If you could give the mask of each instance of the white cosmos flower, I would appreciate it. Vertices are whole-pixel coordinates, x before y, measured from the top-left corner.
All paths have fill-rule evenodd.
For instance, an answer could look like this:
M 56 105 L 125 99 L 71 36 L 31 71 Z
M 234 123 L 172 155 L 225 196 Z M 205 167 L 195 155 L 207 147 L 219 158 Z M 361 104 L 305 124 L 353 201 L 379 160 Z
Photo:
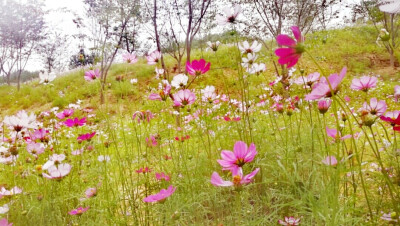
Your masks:
M 242 10 L 240 5 L 235 5 L 234 9 L 233 10 L 229 7 L 227 7 L 223 8 L 224 16 L 218 15 L 216 17 L 217 21 L 219 25 L 223 26 L 227 24 L 231 24 L 235 23 L 237 18 L 241 12 Z
M 187 76 L 184 74 L 179 74 L 175 76 L 174 76 L 173 80 L 171 82 L 171 86 L 175 87 L 177 89 L 182 88 L 187 85 L 188 80 L 188 76 Z
M 40 82 L 41 84 L 45 84 L 45 85 L 51 82 L 56 78 L 56 74 L 53 72 L 48 73 L 46 72 L 41 73 L 43 72 L 39 73 Z
M 210 49 L 215 52 L 217 51 L 220 44 L 220 42 L 218 41 L 214 42 L 208 41 L 207 44 Z
M 250 65 L 252 66 L 246 69 L 248 73 L 253 74 L 258 74 L 264 72 L 266 69 L 266 65 L 263 63 L 257 64 L 259 63 L 253 63 L 253 65 Z
M 33 129 L 37 128 L 36 116 L 32 113 L 29 116 L 26 111 L 22 110 L 23 111 L 19 111 L 16 115 L 12 116 L 6 116 L 3 121 L 4 124 L 12 128 L 16 131 L 20 131 L 25 128 L 26 129 Z
M 242 54 L 247 53 L 256 53 L 260 51 L 262 47 L 262 44 L 257 42 L 258 41 L 254 41 L 250 47 L 250 44 L 247 42 L 249 41 L 245 41 L 241 44 L 239 44 L 239 48 Z
M 99 156 L 98 157 L 98 161 L 103 162 L 109 162 L 110 160 L 110 156 L 106 155 L 105 156 L 101 155 Z
M 257 55 L 253 53 L 249 53 L 248 55 L 247 53 L 247 57 L 243 57 L 242 60 L 243 63 L 242 64 L 243 67 L 248 68 L 254 63 L 255 63 L 256 58 L 257 60 Z
M 8 212 L 9 211 L 9 207 L 8 204 L 4 204 L 6 205 L 0 206 L 0 214 L 4 214 Z
M 132 84 L 134 84 L 138 83 L 138 79 L 134 78 L 130 80 L 131 85 Z

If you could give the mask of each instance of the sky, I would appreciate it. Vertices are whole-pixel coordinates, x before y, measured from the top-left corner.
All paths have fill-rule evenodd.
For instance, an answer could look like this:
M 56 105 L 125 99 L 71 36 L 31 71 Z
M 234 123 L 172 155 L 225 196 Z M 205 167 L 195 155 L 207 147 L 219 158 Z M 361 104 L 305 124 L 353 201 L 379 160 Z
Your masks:
M 69 35 L 77 34 L 78 31 L 75 25 L 72 21 L 76 16 L 73 15 L 78 15 L 84 18 L 85 10 L 83 0 L 44 0 L 45 5 L 45 9 L 50 12 L 45 17 L 46 22 L 48 22 L 48 26 L 52 28 L 61 33 Z M 44 69 L 38 55 L 33 55 L 31 60 L 28 63 L 26 69 L 31 71 Z M 67 58 L 78 51 L 78 47 L 79 43 L 71 37 L 68 47 L 65 51 L 65 57 Z M 341 10 L 341 15 L 349 15 L 351 10 L 342 7 Z M 355 3 L 361 0 L 342 0 L 342 2 L 347 3 Z M 333 23 L 337 23 L 335 20 Z

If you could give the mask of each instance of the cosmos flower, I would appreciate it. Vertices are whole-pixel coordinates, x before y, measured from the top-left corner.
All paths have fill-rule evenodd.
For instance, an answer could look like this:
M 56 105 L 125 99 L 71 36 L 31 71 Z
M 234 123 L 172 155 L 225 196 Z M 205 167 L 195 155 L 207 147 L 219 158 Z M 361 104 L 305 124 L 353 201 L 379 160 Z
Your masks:
M 224 181 L 217 172 L 213 172 L 212 176 L 211 177 L 211 183 L 215 186 L 220 186 L 224 187 L 233 186 L 239 186 L 251 183 L 255 175 L 259 172 L 259 168 L 256 168 L 254 171 L 247 175 L 243 176 L 242 168 L 238 167 L 240 168 L 237 168 L 231 169 L 233 179 L 231 180 L 233 181 Z
M 220 46 L 221 43 L 218 41 L 214 42 L 208 41 L 207 44 L 210 49 L 215 52 L 217 51 L 219 46 Z
M 3 206 L 0 206 L 0 214 L 4 214 L 8 212 L 9 211 L 9 207 L 8 204 L 4 204 Z M 4 226 L 1 224 L 1 220 L 0 222 L 0 226 Z M 1 200 L 1 195 L 0 198 Z
M 162 172 L 160 173 L 155 173 L 155 176 L 157 180 L 161 180 L 170 181 L 170 176 L 166 175 L 166 174 Z
M 16 115 L 10 116 L 6 116 L 3 121 L 4 125 L 8 126 L 13 129 L 17 132 L 21 131 L 23 129 L 34 129 L 38 126 L 37 125 L 36 117 L 32 112 L 29 116 L 26 111 L 22 110 L 23 111 L 19 111 Z
M 285 48 L 278 48 L 275 52 L 275 53 L 279 58 L 278 63 L 282 65 L 286 64 L 288 68 L 292 67 L 297 64 L 297 63 L 303 52 L 305 52 L 305 49 L 303 44 L 304 40 L 298 27 L 296 26 L 292 26 L 291 29 L 296 40 L 293 39 L 287 35 L 281 35 L 283 34 L 278 35 L 276 39 L 277 43 L 281 46 L 285 46 Z
M 254 41 L 250 47 L 250 44 L 247 42 L 249 41 L 244 41 L 241 45 L 240 42 L 238 46 L 242 54 L 256 53 L 260 51 L 262 47 L 262 44 L 257 42 L 258 41 Z
M 265 71 L 266 71 L 266 65 L 263 63 L 257 64 L 259 63 L 253 63 L 250 67 L 246 68 L 246 71 L 251 74 L 257 74 L 257 75 Z
M 146 57 L 147 60 L 149 65 L 154 65 L 158 63 L 160 61 L 161 57 L 161 52 L 160 52 L 156 50 L 154 51 L 147 56 Z
M 186 67 L 187 72 L 191 75 L 196 76 L 198 76 L 204 74 L 208 71 L 210 70 L 210 62 L 207 62 L 203 59 L 199 59 L 201 60 L 194 60 L 190 63 L 191 62 L 187 62 Z
M 42 142 L 47 142 L 49 139 L 50 138 L 46 135 L 50 132 L 49 131 L 42 128 L 40 129 L 35 129 L 33 133 L 31 131 L 30 134 L 30 141 L 38 141 L 38 140 Z
M 89 209 L 89 207 L 83 208 L 84 207 L 79 207 L 79 208 L 71 210 L 72 211 L 68 212 L 70 215 L 81 215 Z
M 45 84 L 45 85 L 51 82 L 56 79 L 56 74 L 53 72 L 49 73 L 45 72 L 40 72 L 42 73 L 39 73 L 40 84 Z
M 256 54 L 252 53 L 248 53 L 250 54 L 247 54 L 247 56 L 242 58 L 242 66 L 246 68 L 248 68 L 252 66 L 255 62 L 257 58 L 258 58 Z
M 86 117 L 85 117 L 81 119 L 77 118 L 71 119 L 67 119 L 65 122 L 64 120 L 64 125 L 68 127 L 76 127 L 85 125 L 87 121 L 86 122 Z
M 9 222 L 7 222 L 9 221 L 5 218 L 4 218 L 0 220 L 0 226 L 11 226 L 14 224 Z
M 171 185 L 167 188 L 169 189 L 162 189 L 159 193 L 152 195 L 148 196 L 142 200 L 145 202 L 159 202 L 164 200 L 170 196 L 175 192 L 176 188 Z
M 68 118 L 69 117 L 73 115 L 74 113 L 74 109 L 65 109 L 64 111 L 56 114 L 56 117 L 60 119 Z
M 86 81 L 92 81 L 97 79 L 100 78 L 100 70 L 98 69 L 94 69 L 96 70 L 92 70 L 86 71 L 84 77 Z
M 354 78 L 350 87 L 351 89 L 356 90 L 360 90 L 366 92 L 370 89 L 373 88 L 375 88 L 377 84 L 377 78 L 373 76 L 363 76 L 360 78 Z
M 320 77 L 320 74 L 318 72 L 312 73 L 307 76 L 301 76 L 293 82 L 299 85 L 303 85 L 307 87 L 312 87 L 315 82 L 319 81 Z
M 336 140 L 338 137 L 341 140 L 343 140 L 351 138 L 353 136 L 349 135 L 341 136 L 341 133 L 339 132 L 335 129 L 331 129 L 328 127 L 326 127 L 326 131 L 327 135 L 331 137 Z
M 130 64 L 133 64 L 137 62 L 138 60 L 136 55 L 132 53 L 127 53 L 123 55 L 123 59 L 125 63 L 126 62 Z
M 400 86 L 398 85 L 397 84 L 394 88 L 394 97 L 396 102 L 397 102 L 400 96 Z
M 322 163 L 329 166 L 336 166 L 338 162 L 335 156 L 327 156 L 323 161 L 322 159 Z
M 302 219 L 298 218 L 297 219 L 291 216 L 292 217 L 285 217 L 284 220 L 278 220 L 278 222 L 280 225 L 291 226 L 296 226 L 300 224 L 300 220 Z
M 252 143 L 248 148 L 246 143 L 242 141 L 237 141 L 234 146 L 233 151 L 234 152 L 225 150 L 224 149 L 221 153 L 222 160 L 217 160 L 219 164 L 223 167 L 224 170 L 228 170 L 235 169 L 239 167 L 241 167 L 246 163 L 253 161 L 254 158 L 257 153 L 255 145 Z
M 43 144 L 41 143 L 29 142 L 31 143 L 28 143 L 27 147 L 27 151 L 34 156 L 37 157 L 37 155 L 41 154 L 43 153 L 45 148 Z
M 383 0 L 379 3 L 383 3 L 379 5 L 379 9 L 384 12 L 393 14 L 397 14 L 400 13 L 400 2 L 397 0 Z
M 179 107 L 183 107 L 187 105 L 190 105 L 194 103 L 196 99 L 196 95 L 194 93 L 187 89 L 183 90 L 180 90 L 176 93 L 175 93 L 173 97 L 174 97 L 174 106 Z
M 43 177 L 50 179 L 58 179 L 58 180 L 64 177 L 69 174 L 72 167 L 68 164 L 66 163 L 62 163 L 64 164 L 54 165 L 49 167 L 47 171 L 48 171 L 48 175 L 47 173 L 42 173 Z
M 54 155 L 50 156 L 49 160 L 43 165 L 42 169 L 46 170 L 50 168 L 52 166 L 60 164 L 64 159 L 65 161 L 66 156 L 63 154 L 52 154 Z
M 85 196 L 88 198 L 90 198 L 97 195 L 97 188 L 95 187 L 91 188 L 88 188 L 85 192 Z
M 319 113 L 325 114 L 328 110 L 332 102 L 332 100 L 328 99 L 322 99 L 318 101 L 318 110 L 321 112 Z
M 133 86 L 133 84 L 137 84 L 138 83 L 138 79 L 134 78 L 129 80 L 131 81 L 130 82 Z
M 216 17 L 217 23 L 221 26 L 223 26 L 227 24 L 232 24 L 236 23 L 238 17 L 242 10 L 240 5 L 235 5 L 233 10 L 229 7 L 227 7 L 223 8 L 224 16 L 217 15 Z
M 9 190 L 8 190 L 3 187 L 1 187 L 0 192 L 0 196 L 11 196 L 15 195 L 20 194 L 22 193 L 22 189 L 16 186 L 14 186 L 14 187 Z
M 90 141 L 96 134 L 96 132 L 91 132 L 93 133 L 88 133 L 77 136 L 79 137 L 77 139 L 79 143 L 80 142 L 87 140 Z
M 132 119 L 137 121 L 137 123 L 139 123 L 143 121 L 144 122 L 148 122 L 148 123 L 154 118 L 154 114 L 150 111 L 149 110 L 145 111 L 136 111 L 133 115 Z
M 310 94 L 306 95 L 305 100 L 314 100 L 319 99 L 325 97 L 331 97 L 332 95 L 332 91 L 331 93 L 330 86 L 324 76 L 323 78 L 321 78 L 319 82 L 313 86 L 313 89 Z M 338 74 L 331 74 L 328 78 L 328 80 L 333 90 L 334 94 L 338 92 L 338 89 L 341 82 L 345 76 L 347 71 L 347 67 L 344 67 L 338 76 Z
M 363 106 L 363 110 L 367 111 L 368 112 L 372 115 L 380 116 L 384 114 L 387 108 L 387 105 L 385 101 L 383 100 L 378 101 L 377 98 L 372 98 L 371 97 L 369 105 L 367 102 L 364 102 Z
M 110 161 L 110 156 L 106 155 L 102 156 L 104 155 L 100 155 L 99 157 L 98 155 L 98 161 L 100 162 L 104 162 L 105 163 Z
M 178 74 L 177 76 L 176 74 L 171 82 L 171 86 L 172 86 L 177 89 L 182 88 L 184 88 L 187 84 L 188 80 L 188 76 L 187 76 L 184 74 Z
M 159 92 L 160 93 L 151 93 L 148 98 L 150 100 L 166 101 L 169 96 L 171 91 L 171 87 L 172 87 L 168 82 L 163 80 L 162 86 Z

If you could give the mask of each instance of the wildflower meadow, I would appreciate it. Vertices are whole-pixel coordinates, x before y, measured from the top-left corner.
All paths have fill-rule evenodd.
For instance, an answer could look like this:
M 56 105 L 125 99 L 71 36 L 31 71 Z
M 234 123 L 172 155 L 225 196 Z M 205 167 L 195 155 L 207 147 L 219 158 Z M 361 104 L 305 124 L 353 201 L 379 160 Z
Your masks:
M 56 57 L 35 79 L 23 82 L 18 61 L 13 70 L 20 74 L 6 74 L 13 57 L 0 58 L 1 73 L 6 80 L 0 88 L 0 226 L 20 225 L 400 225 L 400 95 L 398 34 L 400 25 L 400 3 L 396 1 L 356 1 L 351 11 L 362 18 L 350 24 L 336 25 L 337 14 L 328 17 L 328 10 L 335 11 L 343 1 L 298 1 L 297 5 L 290 1 L 245 1 L 85 1 L 86 14 L 101 32 L 85 43 L 97 43 L 91 54 L 83 47 L 71 57 L 70 64 L 73 70 L 56 70 Z M 0 43 L 6 48 L 13 36 L 2 36 L 6 30 L 0 20 Z M 306 13 L 294 19 L 301 2 Z M 146 46 L 145 31 L 151 34 L 151 43 Z M 77 18 L 74 23 L 78 30 L 84 27 Z M 44 52 L 44 48 L 34 47 L 35 51 Z M 2 8 L 16 4 L 5 2 Z

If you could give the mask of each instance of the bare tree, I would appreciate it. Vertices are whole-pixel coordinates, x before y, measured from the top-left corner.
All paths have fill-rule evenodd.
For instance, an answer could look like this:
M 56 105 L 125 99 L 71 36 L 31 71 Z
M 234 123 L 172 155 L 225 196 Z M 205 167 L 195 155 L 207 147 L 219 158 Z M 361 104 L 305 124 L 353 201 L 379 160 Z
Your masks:
M 43 42 L 39 44 L 37 49 L 43 63 L 45 67 L 45 70 L 49 73 L 54 70 L 62 70 L 65 66 L 65 57 L 63 54 L 65 48 L 68 44 L 68 36 L 62 34 L 57 32 L 53 32 L 46 34 L 46 38 Z

